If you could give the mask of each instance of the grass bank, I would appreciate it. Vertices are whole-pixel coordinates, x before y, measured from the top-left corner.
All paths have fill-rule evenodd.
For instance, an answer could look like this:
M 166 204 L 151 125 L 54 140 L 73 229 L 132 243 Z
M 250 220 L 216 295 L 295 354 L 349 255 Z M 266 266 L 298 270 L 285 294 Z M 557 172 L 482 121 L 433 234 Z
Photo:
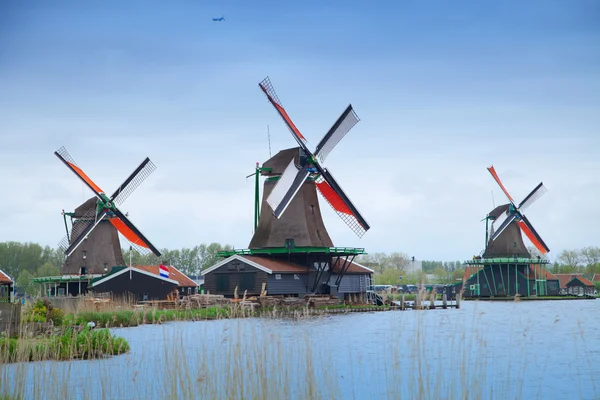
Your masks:
M 92 359 L 129 352 L 130 348 L 126 340 L 110 333 L 108 329 L 91 330 L 87 328 L 78 332 L 68 327 L 60 335 L 41 336 L 30 338 L 26 337 L 16 338 L 0 338 L 0 364 L 7 363 L 54 360 Z

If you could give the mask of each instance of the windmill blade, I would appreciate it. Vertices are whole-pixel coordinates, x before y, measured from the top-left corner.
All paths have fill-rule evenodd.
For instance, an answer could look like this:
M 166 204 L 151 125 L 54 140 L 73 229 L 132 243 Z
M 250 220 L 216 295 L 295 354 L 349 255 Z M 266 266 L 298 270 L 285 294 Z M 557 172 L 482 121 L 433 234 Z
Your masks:
M 487 168 L 488 170 L 496 181 L 507 197 L 510 201 L 510 202 L 514 204 L 514 201 L 500 180 L 493 166 L 491 166 Z
M 508 213 L 506 212 L 502 212 L 492 223 L 492 227 L 494 226 L 501 227 L 505 221 L 508 217 Z
M 331 173 L 317 165 L 321 175 L 316 182 L 317 187 L 325 199 L 339 216 L 350 228 L 357 236 L 362 237 L 366 231 L 370 229 L 369 225 L 349 199 L 342 189 L 332 176 Z
M 148 157 L 147 157 L 117 189 L 111 197 L 111 201 L 118 205 L 122 204 L 129 195 L 152 173 L 157 167 L 152 163 Z
M 518 208 L 521 212 L 525 210 L 539 198 L 544 194 L 548 191 L 547 190 L 541 181 L 540 184 L 534 188 L 532 192 L 522 201 Z
M 106 212 L 101 212 L 103 213 L 97 215 L 95 210 L 93 210 L 93 215 L 90 215 L 91 219 L 86 218 L 89 214 L 79 219 L 75 224 L 80 224 L 80 228 L 76 229 L 75 225 L 73 226 L 72 233 L 72 237 L 76 237 L 71 242 L 69 246 L 65 251 L 66 256 L 69 257 L 77 248 L 87 237 L 93 230 L 103 219 L 106 215 Z
M 115 207 L 112 210 L 118 218 L 111 218 L 110 221 L 115 228 L 131 243 L 142 248 L 151 250 L 158 258 L 162 254 L 151 243 L 130 221 L 120 210 Z
M 318 144 L 315 151 L 315 155 L 323 162 L 327 156 L 331 151 L 341 140 L 360 120 L 350 104 Z
M 97 185 L 77 166 L 75 162 L 67 151 L 64 146 L 58 150 L 53 153 L 74 173 L 95 193 L 98 198 L 103 199 L 99 194 L 105 192 Z
M 76 217 L 72 225 L 71 233 L 64 236 L 58 244 L 59 248 L 66 253 L 70 246 L 72 241 L 73 242 L 77 241 L 82 232 L 89 228 L 87 227 L 93 224 L 96 218 L 96 207 L 94 206 L 89 208 L 82 214 Z
M 499 227 L 497 230 L 496 229 L 491 237 L 491 241 L 496 240 L 496 239 L 516 218 L 516 214 L 512 214 L 507 218 L 504 221 Z
M 304 166 L 301 170 L 297 169 L 294 163 L 294 159 L 292 159 L 266 200 L 273 211 L 273 213 L 276 218 L 280 218 L 295 196 L 310 173 L 308 170 L 308 164 Z
M 306 145 L 306 138 L 302 135 L 289 116 L 286 111 L 281 104 L 268 76 L 264 80 L 259 83 L 259 86 L 266 95 L 268 99 L 278 112 L 284 121 L 297 142 L 307 153 L 310 157 L 312 154 L 308 149 Z
M 541 254 L 547 254 L 550 250 L 533 227 L 527 218 L 522 214 L 522 220 L 518 221 L 519 226 L 535 247 L 539 250 Z

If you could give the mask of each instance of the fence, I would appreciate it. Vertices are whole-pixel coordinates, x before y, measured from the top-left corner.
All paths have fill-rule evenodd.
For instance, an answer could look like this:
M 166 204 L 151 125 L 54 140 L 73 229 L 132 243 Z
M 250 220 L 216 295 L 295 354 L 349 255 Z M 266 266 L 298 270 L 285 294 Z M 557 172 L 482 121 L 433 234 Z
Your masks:
M 21 313 L 21 303 L 0 303 L 0 333 L 5 333 L 9 336 L 13 336 L 17 334 L 19 330 L 20 321 Z

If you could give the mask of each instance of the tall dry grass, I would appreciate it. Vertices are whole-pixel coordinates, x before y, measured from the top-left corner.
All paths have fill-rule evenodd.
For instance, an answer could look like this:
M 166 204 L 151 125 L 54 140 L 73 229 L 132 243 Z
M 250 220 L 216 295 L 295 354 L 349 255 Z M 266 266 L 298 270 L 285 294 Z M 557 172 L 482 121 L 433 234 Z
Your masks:
M 132 346 L 131 353 L 100 361 L 44 362 L 0 366 L 0 392 L 11 398 L 152 399 L 176 398 L 186 399 L 471 399 L 549 397 L 542 375 L 555 366 L 550 363 L 550 349 L 528 360 L 522 357 L 543 338 L 530 334 L 534 327 L 526 315 L 509 315 L 503 322 L 500 337 L 490 336 L 490 327 L 482 324 L 486 311 L 473 302 L 470 310 L 453 310 L 392 312 L 329 317 L 301 314 L 283 320 L 277 317 L 193 322 L 179 322 L 112 331 L 129 339 Z M 597 398 L 597 391 L 585 386 L 594 371 L 593 360 L 585 362 L 585 349 L 590 347 L 581 327 L 574 338 L 583 367 L 575 372 L 582 383 L 579 388 L 575 380 L 569 398 Z

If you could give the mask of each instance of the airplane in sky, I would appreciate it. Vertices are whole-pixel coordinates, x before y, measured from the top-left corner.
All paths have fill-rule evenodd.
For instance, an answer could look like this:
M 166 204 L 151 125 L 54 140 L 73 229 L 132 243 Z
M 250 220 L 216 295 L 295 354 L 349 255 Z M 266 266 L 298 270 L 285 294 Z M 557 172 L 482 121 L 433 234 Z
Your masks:
M 225 19 L 224 17 L 220 17 L 218 18 L 212 18 L 213 21 L 220 22 L 224 21 Z

